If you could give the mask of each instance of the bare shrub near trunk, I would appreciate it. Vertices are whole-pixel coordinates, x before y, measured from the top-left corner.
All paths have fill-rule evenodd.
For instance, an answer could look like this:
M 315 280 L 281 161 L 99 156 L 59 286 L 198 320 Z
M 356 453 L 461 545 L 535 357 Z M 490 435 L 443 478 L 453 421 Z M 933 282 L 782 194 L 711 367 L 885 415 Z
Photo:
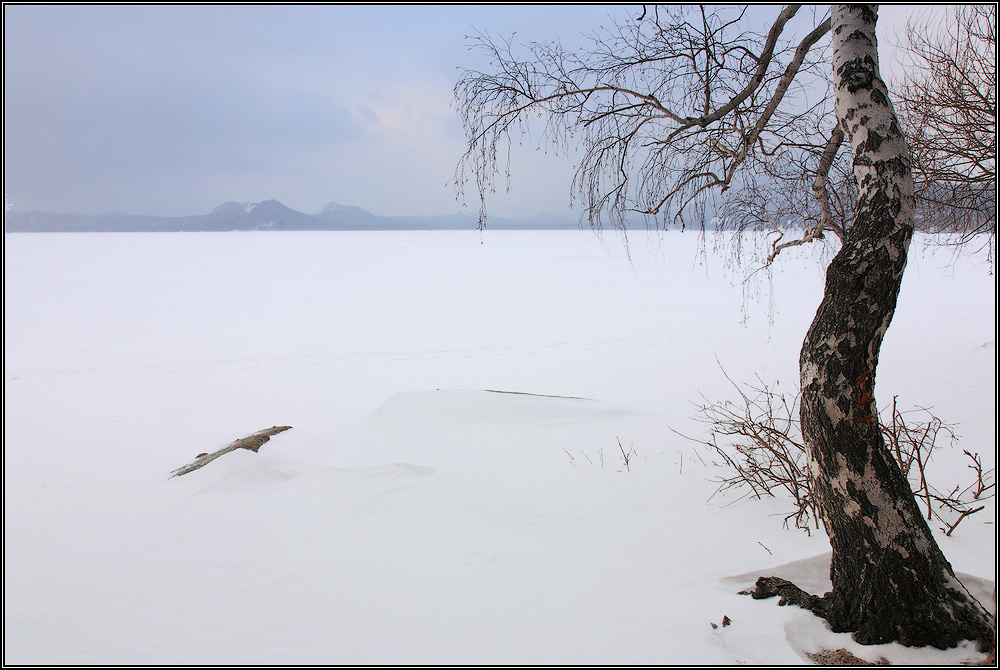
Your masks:
M 715 495 L 733 492 L 756 498 L 783 492 L 791 497 L 794 507 L 784 518 L 785 527 L 792 525 L 809 533 L 820 528 L 816 504 L 807 473 L 807 459 L 798 419 L 800 393 L 784 394 L 777 390 L 778 384 L 768 385 L 757 377 L 757 385 L 735 385 L 739 400 L 709 402 L 697 406 L 696 420 L 708 426 L 708 438 L 696 441 L 709 447 L 716 455 L 713 464 L 727 472 L 712 480 L 719 484 Z M 995 469 L 984 470 L 980 455 L 963 449 L 970 462 L 970 478 L 947 489 L 931 484 L 928 478 L 928 465 L 934 452 L 942 448 L 952 448 L 959 442 L 955 426 L 945 422 L 926 407 L 901 412 L 894 397 L 890 408 L 884 410 L 888 417 L 878 416 L 878 423 L 885 440 L 915 496 L 924 508 L 927 521 L 938 521 L 949 536 L 964 518 L 983 509 L 982 502 L 995 494 Z
M 785 527 L 790 523 L 810 533 L 813 528 L 819 529 L 819 519 L 806 474 L 807 462 L 798 421 L 799 393 L 789 398 L 757 379 L 760 386 L 735 387 L 741 398 L 737 401 L 712 402 L 698 406 L 697 420 L 708 425 L 709 438 L 698 441 L 711 448 L 718 459 L 713 464 L 729 472 L 714 479 L 719 485 L 714 495 L 734 491 L 760 499 L 765 495 L 774 496 L 777 489 L 791 495 L 795 509 L 784 517 Z

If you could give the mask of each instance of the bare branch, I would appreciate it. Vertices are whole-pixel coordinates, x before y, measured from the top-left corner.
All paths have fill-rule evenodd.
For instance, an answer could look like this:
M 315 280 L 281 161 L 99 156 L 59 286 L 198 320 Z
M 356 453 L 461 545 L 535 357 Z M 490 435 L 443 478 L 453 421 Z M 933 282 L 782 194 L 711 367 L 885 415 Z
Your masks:
M 803 76 L 815 78 L 819 59 L 811 57 L 814 46 L 829 29 L 829 20 L 822 20 L 797 43 L 783 38 L 788 23 L 801 9 L 795 4 L 781 10 L 764 35 L 738 31 L 743 12 L 731 17 L 732 10 L 674 7 L 613 26 L 591 40 L 591 47 L 573 53 L 556 44 L 528 43 L 524 59 L 514 56 L 511 40 L 496 40 L 480 33 L 472 46 L 485 52 L 493 62 L 493 73 L 465 71 L 455 88 L 454 97 L 468 140 L 467 151 L 456 170 L 455 183 L 461 196 L 465 182 L 474 179 L 481 202 L 481 225 L 485 220 L 485 198 L 498 176 L 498 145 L 509 148 L 513 136 L 523 138 L 542 121 L 542 139 L 558 150 L 579 143 L 583 150 L 571 190 L 583 201 L 586 218 L 597 228 L 605 215 L 616 225 L 623 225 L 629 211 L 666 224 L 709 196 L 725 192 L 757 156 L 799 144 L 811 133 L 816 103 L 805 103 Z
M 894 94 L 900 99 L 901 119 L 909 140 L 918 208 L 918 224 L 931 231 L 956 233 L 955 242 L 962 245 L 974 242 L 976 247 L 993 246 L 996 228 L 996 158 L 997 152 L 996 5 L 965 5 L 950 7 L 945 15 L 932 23 L 908 22 L 906 32 L 908 60 L 905 79 Z

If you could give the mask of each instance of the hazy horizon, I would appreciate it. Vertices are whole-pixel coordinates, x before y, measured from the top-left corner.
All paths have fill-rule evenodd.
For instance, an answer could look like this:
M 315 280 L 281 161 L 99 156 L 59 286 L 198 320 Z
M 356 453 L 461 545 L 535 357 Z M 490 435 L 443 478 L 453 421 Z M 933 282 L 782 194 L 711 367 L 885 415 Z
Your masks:
M 277 202 L 295 211 L 313 216 L 321 214 L 328 205 L 336 205 L 348 208 L 358 208 L 377 217 L 441 217 L 461 215 L 478 218 L 478 209 L 471 207 L 457 207 L 450 211 L 427 214 L 414 214 L 410 213 L 388 214 L 369 210 L 349 202 L 329 201 L 315 210 L 303 210 L 291 206 L 277 198 L 266 197 L 253 200 L 236 201 L 232 199 L 221 201 L 205 210 L 187 212 L 175 215 L 162 215 L 139 211 L 115 210 L 89 212 L 44 210 L 34 209 L 17 209 L 12 206 L 5 212 L 16 214 L 41 213 L 74 216 L 87 216 L 98 217 L 111 215 L 152 216 L 159 218 L 179 218 L 209 214 L 226 205 L 233 204 L 253 206 L 268 202 Z M 528 219 L 540 216 L 564 216 L 575 219 L 576 215 L 572 209 L 563 215 L 550 212 L 534 212 L 519 216 L 496 218 Z

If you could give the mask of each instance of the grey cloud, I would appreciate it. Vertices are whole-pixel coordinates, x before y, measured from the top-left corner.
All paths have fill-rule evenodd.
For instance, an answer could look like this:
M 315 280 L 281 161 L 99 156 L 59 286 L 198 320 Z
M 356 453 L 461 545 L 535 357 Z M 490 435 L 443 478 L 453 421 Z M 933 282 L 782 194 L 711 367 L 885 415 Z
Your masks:
M 139 179 L 154 180 L 184 170 L 225 175 L 252 174 L 272 169 L 282 158 L 303 150 L 333 152 L 337 145 L 356 142 L 364 132 L 347 108 L 319 91 L 295 89 L 295 73 L 268 79 L 259 72 L 259 61 L 250 53 L 239 58 L 239 48 L 226 48 L 226 41 L 207 49 L 189 34 L 183 42 L 169 40 L 138 45 L 133 33 L 119 26 L 118 39 L 102 42 L 99 37 L 109 26 L 97 28 L 98 36 L 85 40 L 75 31 L 65 44 L 45 39 L 46 32 L 31 44 L 30 30 L 22 31 L 4 47 L 9 58 L 5 87 L 5 189 L 22 208 L 41 207 L 44 199 L 78 200 L 82 209 L 104 210 L 99 201 L 123 182 Z
M 507 33 L 531 26 L 544 39 L 560 25 L 573 34 L 579 31 L 565 20 L 589 9 L 460 6 L 412 7 L 405 6 L 5 5 L 5 194 L 16 209 L 99 213 L 115 210 L 162 215 L 183 215 L 206 211 L 226 200 L 277 199 L 309 212 L 332 200 L 363 206 L 380 213 L 433 214 L 455 210 L 454 190 L 447 185 L 464 143 L 459 118 L 443 115 L 458 68 L 478 66 L 463 37 L 475 26 Z M 543 170 L 520 166 L 517 174 L 529 174 L 548 203 L 525 205 L 534 211 L 564 208 L 566 188 L 553 184 L 550 165 Z

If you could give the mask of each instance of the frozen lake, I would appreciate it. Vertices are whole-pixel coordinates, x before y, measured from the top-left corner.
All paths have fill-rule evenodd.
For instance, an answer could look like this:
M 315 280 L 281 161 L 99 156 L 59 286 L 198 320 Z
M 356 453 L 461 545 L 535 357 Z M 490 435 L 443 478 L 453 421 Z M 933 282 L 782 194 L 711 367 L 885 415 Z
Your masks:
M 627 253 L 620 234 L 584 231 L 382 232 L 378 233 L 4 234 L 5 663 L 803 663 L 802 650 L 828 634 L 804 612 L 739 596 L 722 579 L 821 555 L 830 548 L 824 536 L 781 528 L 788 500 L 711 499 L 715 469 L 699 462 L 696 446 L 670 430 L 700 437 L 691 402 L 734 397 L 720 366 L 737 382 L 763 381 L 794 391 L 801 340 L 821 298 L 823 275 L 814 250 L 778 259 L 771 293 L 748 301 L 738 273 L 727 272 L 719 255 L 700 256 L 695 233 L 630 233 Z M 915 241 L 895 320 L 885 339 L 876 388 L 878 403 L 928 407 L 959 428 L 960 448 L 936 456 L 941 479 L 962 476 L 961 448 L 977 451 L 994 468 L 996 435 L 996 281 L 979 258 L 952 259 Z M 940 543 L 957 571 L 992 579 L 995 572 L 995 500 Z M 293 425 L 254 454 L 238 451 L 184 478 L 166 479 L 173 469 L 258 429 Z M 617 441 L 637 454 L 625 470 Z M 726 614 L 735 624 L 713 630 Z

